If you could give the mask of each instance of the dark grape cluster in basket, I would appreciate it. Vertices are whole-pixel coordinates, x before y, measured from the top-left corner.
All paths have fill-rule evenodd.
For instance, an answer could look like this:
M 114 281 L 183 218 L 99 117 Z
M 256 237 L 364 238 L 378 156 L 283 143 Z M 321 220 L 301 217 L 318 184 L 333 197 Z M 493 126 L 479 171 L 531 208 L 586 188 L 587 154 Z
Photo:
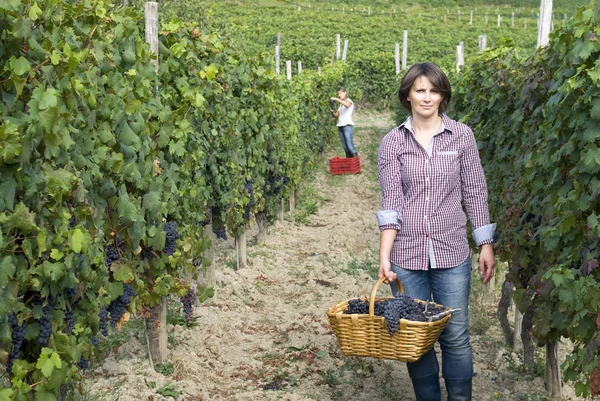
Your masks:
M 344 310 L 344 314 L 369 314 L 369 304 L 370 304 L 368 300 L 360 299 L 353 299 L 348 302 L 348 309 Z M 375 311 L 374 309 L 375 316 L 384 316 L 384 304 L 388 301 L 376 301 L 375 304 Z
M 417 302 L 409 296 L 402 294 L 396 296 L 385 300 L 379 300 L 375 301 L 375 316 L 382 316 L 386 319 L 388 331 L 390 335 L 394 335 L 398 328 L 398 322 L 402 319 L 419 322 L 425 322 L 427 320 L 424 314 L 426 308 L 429 315 L 435 315 L 443 312 L 447 309 L 442 306 L 437 306 L 433 303 L 424 304 L 426 303 Z M 353 299 L 348 302 L 348 306 L 344 313 L 347 314 L 369 314 L 369 301 L 362 299 Z

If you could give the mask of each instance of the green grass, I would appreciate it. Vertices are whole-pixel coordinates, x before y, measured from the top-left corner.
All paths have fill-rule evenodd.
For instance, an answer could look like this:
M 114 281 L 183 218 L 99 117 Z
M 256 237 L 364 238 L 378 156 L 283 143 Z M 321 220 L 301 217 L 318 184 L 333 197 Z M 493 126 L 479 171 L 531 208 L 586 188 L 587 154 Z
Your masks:
M 378 251 L 371 249 L 369 253 L 364 255 L 359 259 L 352 259 L 348 265 L 341 271 L 347 274 L 353 276 L 358 276 L 365 272 L 373 279 L 376 280 L 378 279 L 379 266 L 379 258 Z
M 314 179 L 310 178 L 299 189 L 299 198 L 292 216 L 293 221 L 298 224 L 308 224 L 310 216 L 315 214 L 318 212 L 320 203 L 325 199 L 318 192 Z

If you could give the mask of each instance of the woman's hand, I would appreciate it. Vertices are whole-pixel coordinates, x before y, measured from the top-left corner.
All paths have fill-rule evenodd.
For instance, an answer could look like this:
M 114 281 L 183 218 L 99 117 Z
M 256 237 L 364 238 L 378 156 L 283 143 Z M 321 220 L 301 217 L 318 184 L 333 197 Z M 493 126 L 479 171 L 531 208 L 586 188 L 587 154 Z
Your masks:
M 339 101 L 339 99 L 335 97 L 330 97 L 330 101 Z
M 480 253 L 479 263 L 480 267 L 480 271 L 481 277 L 483 284 L 488 284 L 491 279 L 494 275 L 495 271 L 495 261 L 493 248 L 493 244 L 485 244 L 481 246 Z
M 391 282 L 396 280 L 397 276 L 391 269 L 391 264 L 389 260 L 382 260 L 381 262 L 380 260 L 380 265 L 378 277 L 380 278 L 385 277 L 384 283 L 388 284 Z

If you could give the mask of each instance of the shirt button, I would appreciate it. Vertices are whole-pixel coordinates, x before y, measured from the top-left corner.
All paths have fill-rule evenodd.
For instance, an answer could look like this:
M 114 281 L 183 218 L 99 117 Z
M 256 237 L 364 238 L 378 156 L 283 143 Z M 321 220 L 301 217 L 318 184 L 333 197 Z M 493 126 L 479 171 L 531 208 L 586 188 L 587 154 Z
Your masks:
M 427 200 L 425 201 L 429 201 L 430 198 L 428 197 L 424 198 Z
M 427 215 L 425 215 L 424 218 L 427 219 Z

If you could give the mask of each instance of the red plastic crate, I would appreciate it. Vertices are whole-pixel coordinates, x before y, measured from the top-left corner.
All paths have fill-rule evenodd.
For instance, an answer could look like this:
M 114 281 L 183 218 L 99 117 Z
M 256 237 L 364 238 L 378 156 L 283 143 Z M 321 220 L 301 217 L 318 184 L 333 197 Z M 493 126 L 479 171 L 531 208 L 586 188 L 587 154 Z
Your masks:
M 352 158 L 346 158 L 334 157 L 329 160 L 330 173 L 334 175 L 343 174 L 355 174 L 361 172 L 360 160 L 359 156 Z

